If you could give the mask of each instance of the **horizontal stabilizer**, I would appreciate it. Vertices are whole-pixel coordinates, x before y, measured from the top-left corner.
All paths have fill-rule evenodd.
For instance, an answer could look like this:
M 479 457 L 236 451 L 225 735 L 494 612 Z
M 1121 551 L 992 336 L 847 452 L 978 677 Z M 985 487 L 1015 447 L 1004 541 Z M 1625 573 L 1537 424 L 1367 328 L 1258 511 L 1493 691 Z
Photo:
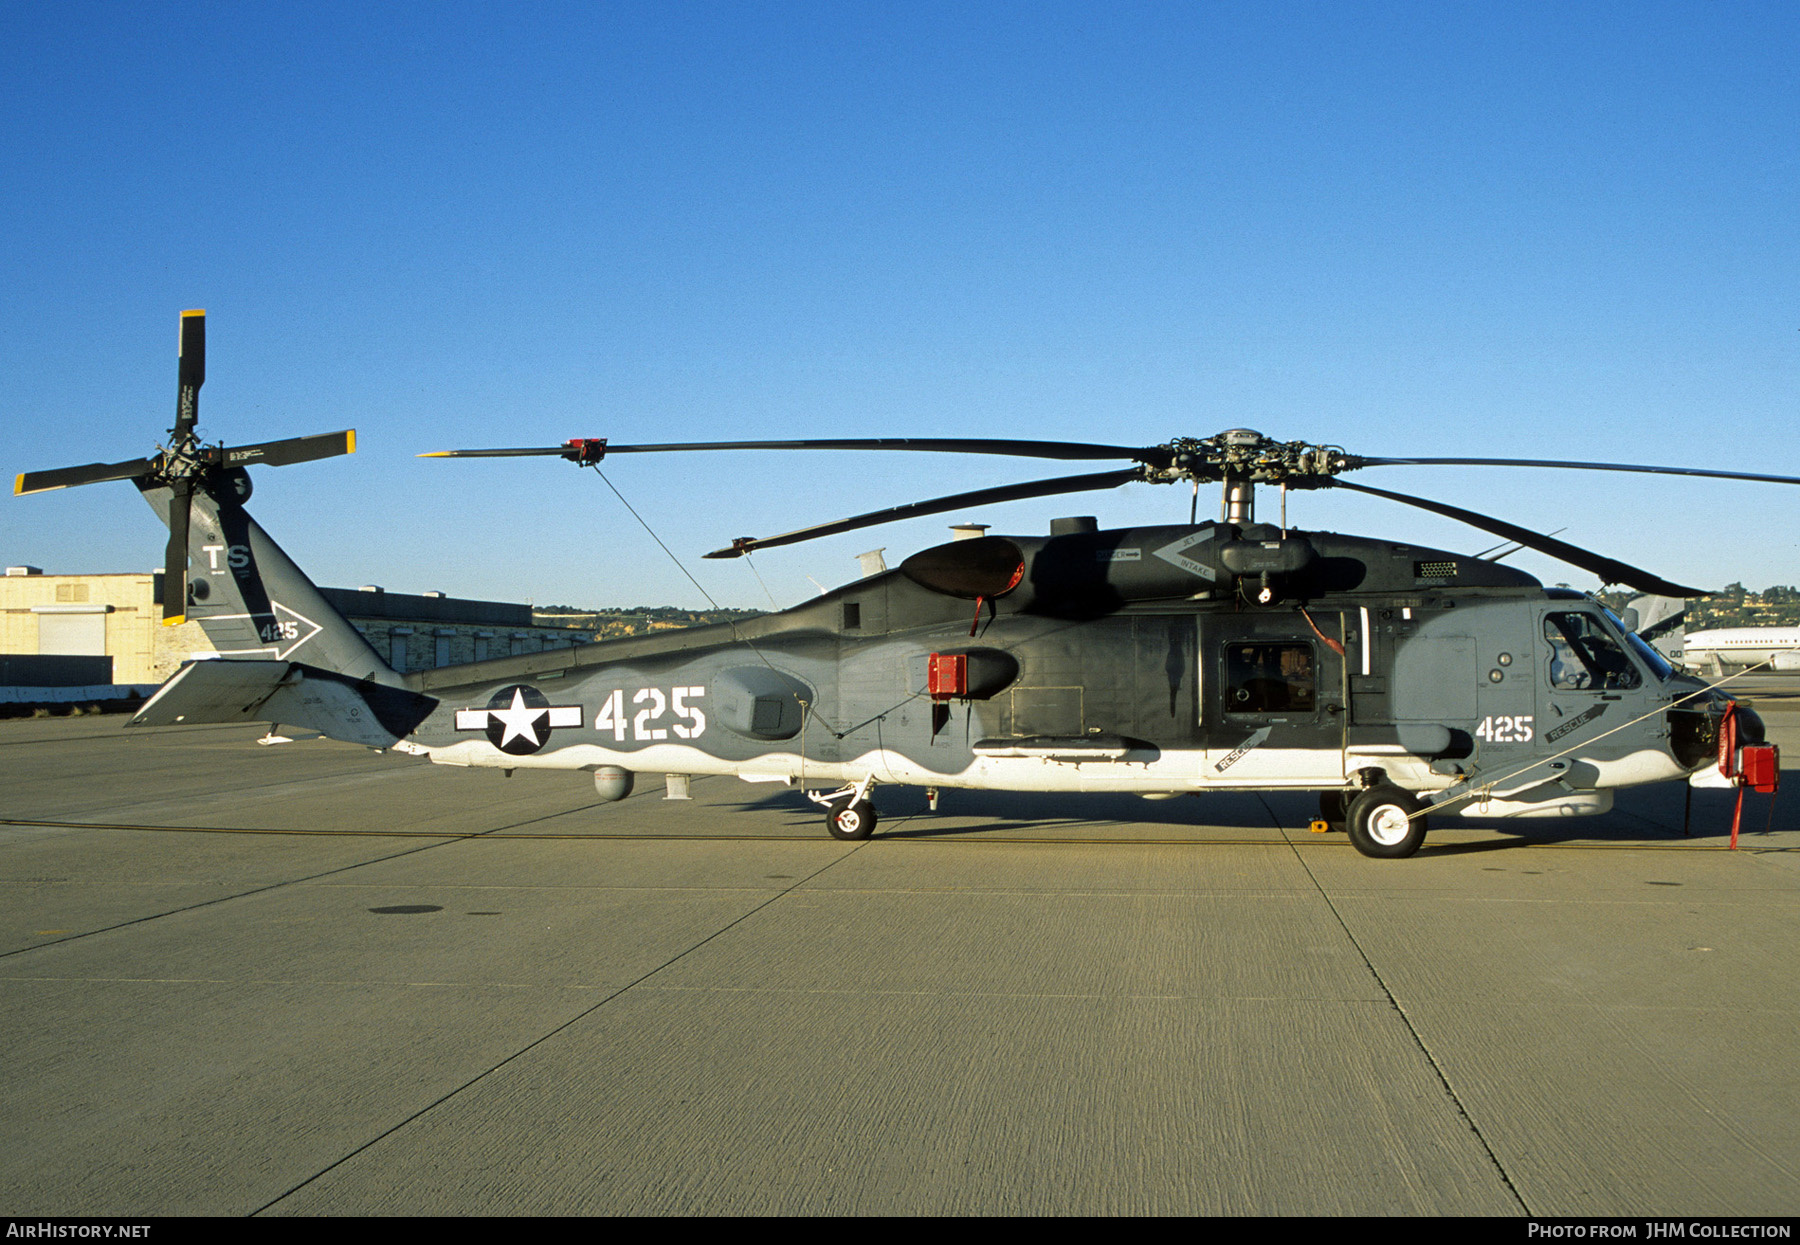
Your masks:
M 129 726 L 160 726 L 207 723 L 274 722 L 315 730 L 331 738 L 377 748 L 390 747 L 422 721 L 437 704 L 433 698 L 298 663 L 273 660 L 208 660 L 186 663 L 131 719 Z

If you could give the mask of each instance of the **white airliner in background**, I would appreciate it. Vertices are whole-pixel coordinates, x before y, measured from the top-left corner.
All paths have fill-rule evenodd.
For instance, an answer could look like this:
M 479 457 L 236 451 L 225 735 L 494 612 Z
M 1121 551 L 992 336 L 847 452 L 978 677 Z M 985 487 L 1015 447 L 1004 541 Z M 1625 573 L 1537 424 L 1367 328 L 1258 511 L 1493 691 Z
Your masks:
M 1699 631 L 1685 634 L 1682 644 L 1682 663 L 1693 669 L 1718 673 L 1724 668 L 1738 668 L 1766 663 L 1773 671 L 1800 671 L 1800 626 L 1731 628 Z
M 1800 672 L 1800 627 L 1786 626 L 1723 628 L 1685 633 L 1686 602 L 1676 598 L 1644 596 L 1634 599 L 1624 615 L 1626 626 L 1655 648 L 1674 665 L 1718 678 L 1732 670 L 1759 665 L 1776 672 Z

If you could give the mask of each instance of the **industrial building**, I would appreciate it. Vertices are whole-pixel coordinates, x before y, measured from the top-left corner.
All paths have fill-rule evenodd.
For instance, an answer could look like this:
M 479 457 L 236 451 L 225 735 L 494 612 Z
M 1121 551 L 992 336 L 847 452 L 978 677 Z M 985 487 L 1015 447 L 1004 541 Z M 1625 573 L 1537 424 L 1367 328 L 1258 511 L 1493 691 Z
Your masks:
M 145 686 L 161 683 L 185 661 L 215 655 L 196 621 L 165 628 L 160 621 L 161 572 L 48 576 L 34 566 L 12 566 L 0 581 L 0 685 L 64 684 Z M 438 591 L 421 594 L 391 593 L 370 585 L 359 589 L 323 588 L 319 590 L 397 671 L 412 671 L 592 642 L 595 634 L 589 629 L 544 625 L 535 619 L 530 605 L 452 598 Z

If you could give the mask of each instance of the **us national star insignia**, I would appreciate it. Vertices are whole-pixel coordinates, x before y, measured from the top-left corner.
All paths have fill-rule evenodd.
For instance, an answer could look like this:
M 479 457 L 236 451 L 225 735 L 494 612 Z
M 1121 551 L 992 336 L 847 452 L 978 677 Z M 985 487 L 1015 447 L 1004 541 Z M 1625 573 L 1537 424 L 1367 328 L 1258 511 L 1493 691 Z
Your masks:
M 455 715 L 455 728 L 460 731 L 484 731 L 492 744 L 509 755 L 525 755 L 536 752 L 549 740 L 551 730 L 583 725 L 584 713 L 580 705 L 552 706 L 540 691 L 528 685 L 512 685 L 495 692 L 485 709 L 458 710 Z

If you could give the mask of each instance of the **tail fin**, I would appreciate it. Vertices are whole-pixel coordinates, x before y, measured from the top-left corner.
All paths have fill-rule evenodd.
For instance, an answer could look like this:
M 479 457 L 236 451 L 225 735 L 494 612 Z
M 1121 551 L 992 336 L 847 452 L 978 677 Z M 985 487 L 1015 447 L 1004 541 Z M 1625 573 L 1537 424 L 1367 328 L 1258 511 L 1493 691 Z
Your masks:
M 404 678 L 389 667 L 242 507 L 249 480 L 240 470 L 195 488 L 187 502 L 190 508 L 186 616 L 198 622 L 222 660 L 186 663 L 132 719 L 131 726 L 273 721 L 314 729 L 332 738 L 379 748 L 390 746 L 410 732 L 437 704 L 432 698 L 407 690 Z M 165 517 L 176 493 L 168 487 L 143 487 L 146 500 Z
M 1633 599 L 1622 618 L 1628 628 L 1636 633 L 1679 669 L 1682 665 L 1685 633 L 1686 599 L 1647 595 Z
M 214 648 L 223 658 L 294 661 L 357 680 L 403 688 L 405 679 L 388 666 L 363 637 L 324 597 L 241 505 L 248 493 L 248 476 L 238 470 L 194 489 L 190 501 L 187 597 L 186 616 L 200 624 Z M 173 490 L 161 486 L 143 488 L 146 500 L 167 523 Z

